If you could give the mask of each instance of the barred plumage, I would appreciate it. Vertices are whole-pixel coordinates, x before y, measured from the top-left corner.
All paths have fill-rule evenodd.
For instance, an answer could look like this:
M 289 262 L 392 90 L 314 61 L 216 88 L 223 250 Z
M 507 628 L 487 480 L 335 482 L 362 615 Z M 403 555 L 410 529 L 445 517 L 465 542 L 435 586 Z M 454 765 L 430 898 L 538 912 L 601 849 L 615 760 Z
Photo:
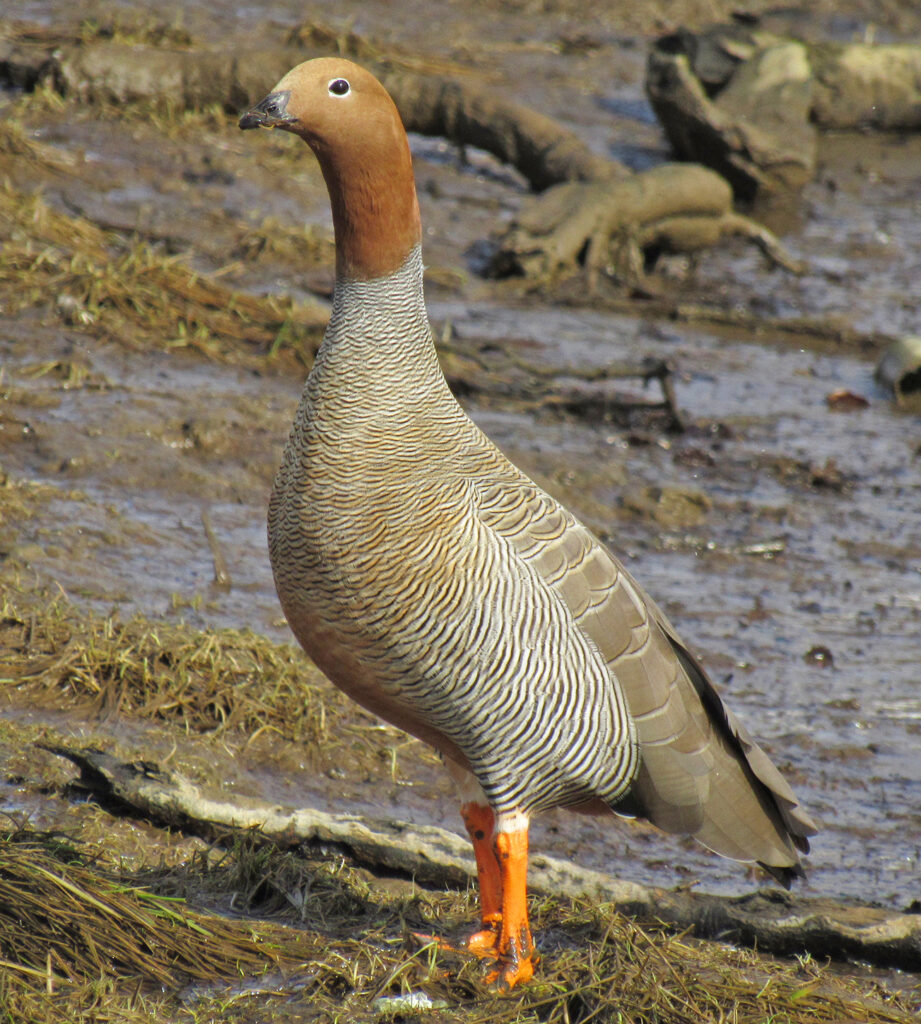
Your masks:
M 357 699 L 369 688 L 389 698 L 387 717 L 401 723 L 404 703 L 460 750 L 498 813 L 535 810 L 597 798 L 616 802 L 638 773 L 638 749 L 631 717 L 595 646 L 574 624 L 571 610 L 553 589 L 569 569 L 565 532 L 572 521 L 505 459 L 463 412 L 449 392 L 436 360 L 423 305 L 421 253 L 417 247 L 398 271 L 385 279 L 340 284 L 326 336 L 305 390 L 271 500 L 269 520 L 270 553 L 283 606 L 297 634 L 319 628 L 363 663 Z M 547 515 L 535 516 L 534 501 L 543 502 Z
M 668 831 L 690 833 L 723 855 L 760 862 L 785 882 L 800 870 L 797 852 L 815 828 L 776 769 L 728 710 L 660 610 L 612 555 L 571 514 L 514 467 L 469 419 L 450 393 L 436 358 L 423 297 L 418 215 L 406 138 L 391 102 L 374 78 L 345 60 L 311 61 L 291 71 L 270 96 L 241 121 L 241 126 L 272 125 L 298 132 L 316 149 L 329 185 L 337 237 L 337 278 L 331 320 L 302 397 L 269 504 L 269 546 L 279 596 L 294 634 L 332 681 L 368 708 L 440 748 L 466 795 L 463 808 L 480 870 L 484 929 L 470 943 L 501 961 L 500 979 L 510 985 L 530 976 L 531 964 L 523 879 L 528 815 L 555 805 L 642 815 Z

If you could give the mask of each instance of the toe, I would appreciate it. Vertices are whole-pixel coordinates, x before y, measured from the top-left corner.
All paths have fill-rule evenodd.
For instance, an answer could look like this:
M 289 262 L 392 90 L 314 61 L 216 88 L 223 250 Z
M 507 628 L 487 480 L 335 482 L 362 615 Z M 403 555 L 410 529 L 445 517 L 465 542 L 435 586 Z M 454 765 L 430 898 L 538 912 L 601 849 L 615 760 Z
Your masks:
M 498 959 L 498 943 L 499 933 L 498 928 L 487 927 L 471 935 L 467 941 L 466 946 L 468 952 L 481 959 Z
M 498 992 L 505 992 L 509 991 L 519 984 L 524 984 L 532 978 L 534 971 L 533 959 L 529 956 L 516 962 L 508 963 L 499 963 L 496 969 L 491 970 L 486 976 L 486 982 L 489 988 Z

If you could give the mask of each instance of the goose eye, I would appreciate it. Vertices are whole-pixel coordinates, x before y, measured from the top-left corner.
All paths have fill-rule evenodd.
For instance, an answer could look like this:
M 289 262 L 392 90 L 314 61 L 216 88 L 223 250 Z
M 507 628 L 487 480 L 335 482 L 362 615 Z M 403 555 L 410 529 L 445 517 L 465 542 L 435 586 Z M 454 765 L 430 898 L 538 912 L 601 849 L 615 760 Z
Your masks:
M 328 91 L 335 96 L 343 96 L 349 93 L 350 89 L 350 85 L 348 81 L 342 78 L 338 78 L 330 81 L 328 85 Z

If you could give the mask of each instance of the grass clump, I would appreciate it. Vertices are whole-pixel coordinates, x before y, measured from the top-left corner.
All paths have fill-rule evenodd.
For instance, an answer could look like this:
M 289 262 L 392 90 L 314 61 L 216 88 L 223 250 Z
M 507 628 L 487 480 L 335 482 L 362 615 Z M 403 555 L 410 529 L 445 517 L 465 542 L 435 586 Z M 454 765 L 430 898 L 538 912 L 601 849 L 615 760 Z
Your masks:
M 0 601 L 0 685 L 14 688 L 40 703 L 44 697 L 60 707 L 93 705 L 97 711 L 121 713 L 176 722 L 187 732 L 220 734 L 243 730 L 251 735 L 270 729 L 293 741 L 317 745 L 328 739 L 327 716 L 331 702 L 338 705 L 337 694 L 310 663 L 292 646 L 275 644 L 248 630 L 227 629 L 203 631 L 182 624 L 154 623 L 139 616 L 123 622 L 116 616 L 77 615 L 62 599 L 22 607 L 9 596 Z
M 71 844 L 25 831 L 0 836 L 0 942 L 7 969 L 42 983 L 46 989 L 99 977 L 137 978 L 163 985 L 177 985 L 180 980 L 227 978 L 260 971 L 279 958 L 276 948 L 259 940 L 250 927 L 193 911 L 181 899 L 161 896 L 142 888 L 111 879 L 92 869 Z
M 82 45 L 102 40 L 124 44 L 187 49 L 194 47 L 195 41 L 190 33 L 181 23 L 181 8 L 172 22 L 167 22 L 149 15 L 136 14 L 128 16 L 121 14 L 105 18 L 84 18 L 76 28 L 75 37 Z
M 213 276 L 196 272 L 179 258 L 138 239 L 125 239 L 116 232 L 105 230 L 82 217 L 73 217 L 51 208 L 40 196 L 24 194 L 8 183 L 0 185 L 0 305 L 12 316 L 31 308 L 48 308 L 50 295 L 56 297 L 55 311 L 69 323 L 96 337 L 136 348 L 191 348 L 213 359 L 238 362 L 247 355 L 261 358 L 278 349 L 282 337 L 303 362 L 309 362 L 318 344 L 328 315 L 322 309 L 297 305 L 289 299 L 257 296 L 227 288 Z
M 327 233 L 314 226 L 296 227 L 274 217 L 267 217 L 262 222 L 247 229 L 237 244 L 236 253 L 242 260 L 253 261 L 266 257 L 274 257 L 301 266 L 332 266 L 335 258 L 334 239 Z
M 277 644 L 247 629 L 200 630 L 182 623 L 151 622 L 139 615 L 123 622 L 116 614 L 105 616 L 77 612 L 62 598 L 36 593 L 3 596 L 0 591 L 0 688 L 11 702 L 88 712 L 95 717 L 130 716 L 175 725 L 188 734 L 205 734 L 214 739 L 248 746 L 263 738 L 295 743 L 314 771 L 339 770 L 344 759 L 360 777 L 397 777 L 396 752 L 408 743 L 405 734 L 362 711 L 324 678 L 317 668 L 293 645 Z M 410 741 L 415 755 L 431 765 L 436 757 L 417 741 Z
M 66 153 L 35 141 L 29 135 L 21 121 L 8 117 L 0 121 L 0 157 L 13 161 L 20 167 L 27 166 L 33 171 L 67 172 L 73 170 L 74 160 Z M 6 185 L 5 190 L 12 191 L 10 186 Z

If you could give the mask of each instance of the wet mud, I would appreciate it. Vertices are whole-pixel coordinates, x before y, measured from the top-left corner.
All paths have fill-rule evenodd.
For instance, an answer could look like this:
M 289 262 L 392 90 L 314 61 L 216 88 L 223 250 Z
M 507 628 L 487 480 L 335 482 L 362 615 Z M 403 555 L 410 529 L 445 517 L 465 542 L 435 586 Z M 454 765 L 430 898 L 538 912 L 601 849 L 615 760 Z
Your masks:
M 921 276 L 918 135 L 823 134 L 816 176 L 795 200 L 757 211 L 807 269 L 793 276 L 738 239 L 695 254 L 662 257 L 652 280 L 674 307 L 705 306 L 725 321 L 670 318 L 642 297 L 588 296 L 577 279 L 548 296 L 478 276 L 490 236 L 511 219 L 529 193 L 521 176 L 478 151 L 461 152 L 436 139 L 411 139 L 424 226 L 429 310 L 450 368 L 491 381 L 512 366 L 520 388 L 457 388 L 472 417 L 517 462 L 617 550 L 700 656 L 731 705 L 787 775 L 819 825 L 803 892 L 906 909 L 921 898 L 921 703 L 917 687 L 921 615 L 921 432 L 916 414 L 899 409 L 872 376 L 880 338 L 921 333 L 917 282 Z M 0 268 L 0 591 L 21 609 L 56 593 L 75 614 L 210 630 L 247 628 L 278 644 L 291 640 L 274 594 L 265 543 L 265 504 L 332 286 L 331 225 L 322 178 L 306 147 L 291 137 L 239 134 L 230 113 L 116 109 L 9 89 L 0 96 L 0 118 L 21 124 L 39 157 L 2 155 L 2 176 L 21 207 L 38 191 L 49 209 L 102 230 L 112 266 L 135 246 L 214 278 L 229 292 L 294 301 L 238 343 L 184 307 L 162 328 L 151 312 L 114 308 L 85 285 L 75 253 L 35 234 L 27 219 L 5 228 L 4 249 L 24 245 L 32 263 Z M 66 800 L 61 765 L 29 746 L 36 737 L 76 737 L 154 762 L 172 757 L 195 778 L 286 805 L 364 811 L 459 829 L 454 795 L 435 758 L 419 744 L 342 707 L 356 738 L 319 767 L 303 740 L 255 738 L 157 721 L 85 700 L 35 700 L 4 684 L 0 810 L 47 828 L 78 829 L 86 811 Z M 575 5 L 545 5 L 525 34 L 517 4 L 497 16 L 488 4 L 453 5 L 435 31 L 408 2 L 399 29 L 381 4 L 363 6 L 354 27 L 376 42 L 449 60 L 576 130 L 594 150 L 638 170 L 670 157 L 641 89 L 645 41 L 668 24 L 603 16 L 583 26 Z M 533 848 L 641 882 L 737 894 L 760 882 L 746 869 L 640 824 L 581 818 L 558 812 L 534 822 Z M 269 43 L 315 12 L 281 2 L 255 24 L 217 0 L 188 7 L 182 26 L 211 47 Z M 655 398 L 655 385 L 591 380 L 606 367 L 645 358 L 667 359 L 686 430 L 677 433 L 654 416 L 620 417 L 617 396 Z M 114 827 L 127 857 L 183 859 L 189 848 L 140 823 Z M 586 398 L 587 416 L 558 401 L 528 401 L 528 381 Z M 854 4 L 851 19 L 814 16 L 832 34 L 866 31 L 867 11 Z M 879 31 L 894 40 L 919 27 L 910 5 L 901 5 Z M 65 14 L 51 1 L 22 4 L 21 16 L 47 27 Z M 807 321 L 823 331 L 783 329 Z M 33 280 L 44 260 L 55 272 Z M 216 581 L 216 556 L 230 577 Z M 125 7 L 126 24 L 145 20 Z

